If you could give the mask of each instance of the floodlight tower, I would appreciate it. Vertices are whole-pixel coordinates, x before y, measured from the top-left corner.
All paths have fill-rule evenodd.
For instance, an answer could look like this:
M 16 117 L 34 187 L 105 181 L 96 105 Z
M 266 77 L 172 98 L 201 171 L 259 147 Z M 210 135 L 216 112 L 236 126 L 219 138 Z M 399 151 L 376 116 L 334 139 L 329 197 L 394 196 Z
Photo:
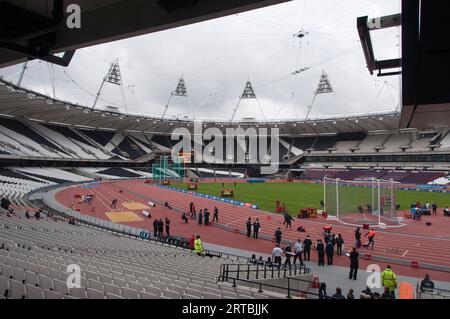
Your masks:
M 305 118 L 305 122 L 309 117 L 312 110 L 313 105 L 317 96 L 317 95 L 326 94 L 334 92 L 334 91 L 330 83 L 327 73 L 323 70 L 320 78 L 319 83 L 314 94 L 314 95 L 313 99 L 311 103 L 308 107 L 308 111 L 306 116 Z
M 182 74 L 178 82 L 177 86 L 175 90 L 171 92 L 168 102 L 166 103 L 162 117 L 162 119 L 164 119 L 166 115 L 169 105 L 174 95 L 175 96 L 186 97 L 187 99 L 188 95 L 186 85 L 184 79 Z
M 101 94 L 101 92 L 106 82 L 107 83 L 108 83 L 119 86 L 121 91 L 125 108 L 127 107 L 126 103 L 125 94 L 123 88 L 122 77 L 118 59 L 110 64 L 110 67 L 105 77 L 104 77 L 93 104 L 92 108 L 95 109 L 96 105 Z

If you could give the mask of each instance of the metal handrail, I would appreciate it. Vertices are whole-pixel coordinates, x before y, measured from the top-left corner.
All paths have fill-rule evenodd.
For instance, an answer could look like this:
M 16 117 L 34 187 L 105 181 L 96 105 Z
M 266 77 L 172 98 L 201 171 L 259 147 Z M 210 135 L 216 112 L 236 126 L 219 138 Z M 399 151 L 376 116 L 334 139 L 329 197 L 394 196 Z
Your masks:
M 247 265 L 237 264 L 224 264 L 228 266 L 226 270 L 229 273 L 237 273 L 237 277 L 241 276 L 240 273 L 244 273 L 247 275 L 245 276 L 248 280 L 251 273 L 256 273 L 256 279 L 259 279 L 261 275 L 261 279 L 274 278 L 279 278 L 283 277 L 294 276 L 304 274 L 310 274 L 311 269 L 303 265 L 293 265 L 290 267 L 285 265 L 281 265 L 273 264 L 270 266 L 266 264 L 262 265 L 248 263 Z M 230 270 L 230 266 L 235 268 Z M 221 268 L 222 270 L 225 268 Z M 262 273 L 262 275 L 259 274 Z
M 445 296 L 448 297 L 450 296 L 450 290 L 441 288 L 432 288 L 432 291 L 426 291 L 421 289 L 422 288 L 419 282 L 417 282 L 416 287 L 416 298 L 418 299 L 422 299 L 422 296 L 423 294 L 433 296 L 443 296 L 443 294 L 441 293 L 445 292 Z M 425 289 L 430 289 L 431 290 L 431 288 L 427 288 Z
M 294 278 L 286 277 L 283 279 L 287 279 L 287 287 L 282 287 L 284 286 L 265 283 L 258 281 L 251 280 L 239 278 L 233 278 L 227 277 L 227 280 L 220 280 L 223 278 L 219 277 L 219 281 L 227 281 L 232 280 L 233 284 L 233 288 L 236 288 L 237 286 L 236 282 L 243 282 L 253 284 L 259 286 L 258 293 L 264 293 L 263 287 L 285 290 L 287 294 L 285 298 L 291 299 L 293 292 L 306 299 L 308 295 L 315 296 L 319 298 L 321 295 L 318 293 L 314 293 L 302 290 L 291 288 L 290 281 L 295 279 Z M 325 299 L 332 299 L 332 297 L 328 296 L 321 296 Z

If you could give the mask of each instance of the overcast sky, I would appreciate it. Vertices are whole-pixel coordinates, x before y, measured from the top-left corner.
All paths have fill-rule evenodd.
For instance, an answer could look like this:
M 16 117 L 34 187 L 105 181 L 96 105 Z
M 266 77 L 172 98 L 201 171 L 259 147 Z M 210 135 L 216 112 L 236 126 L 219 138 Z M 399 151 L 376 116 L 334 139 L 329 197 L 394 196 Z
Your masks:
M 400 80 L 398 76 L 379 78 L 370 75 L 366 67 L 356 28 L 356 18 L 362 16 L 377 17 L 400 12 L 400 0 L 297 0 L 291 2 L 170 30 L 78 50 L 68 68 L 49 66 L 46 62 L 32 61 L 21 85 L 53 96 L 52 79 L 54 73 L 55 97 L 90 106 L 112 61 L 119 59 L 123 79 L 126 104 L 129 112 L 143 112 L 161 117 L 165 106 L 181 75 L 185 78 L 189 98 L 175 97 L 169 105 L 167 116 L 186 116 L 199 118 L 230 119 L 247 80 L 251 81 L 258 100 L 244 100 L 240 101 L 236 119 L 251 117 L 262 119 L 261 106 L 266 118 L 281 119 L 304 118 L 323 70 L 328 74 L 334 93 L 317 96 L 313 106 L 311 117 L 394 110 L 399 103 L 399 92 Z M 373 32 L 376 59 L 400 57 L 399 27 Z M 100 108 L 107 104 L 120 106 L 125 112 L 123 100 L 118 87 L 108 83 L 104 89 L 99 102 Z M 13 82 L 17 81 L 21 66 L 13 66 L 0 70 L 0 75 Z M 290 73 L 304 67 L 311 69 L 296 75 Z M 293 35 L 301 30 L 306 34 L 301 40 Z

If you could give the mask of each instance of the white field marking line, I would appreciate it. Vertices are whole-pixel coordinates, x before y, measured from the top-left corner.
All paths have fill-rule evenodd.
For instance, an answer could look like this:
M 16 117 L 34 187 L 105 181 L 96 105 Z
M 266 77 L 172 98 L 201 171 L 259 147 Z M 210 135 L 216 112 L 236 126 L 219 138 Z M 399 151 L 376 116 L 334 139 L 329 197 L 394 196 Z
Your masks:
M 404 257 L 405 257 L 409 250 L 405 250 L 407 251 L 401 256 Z

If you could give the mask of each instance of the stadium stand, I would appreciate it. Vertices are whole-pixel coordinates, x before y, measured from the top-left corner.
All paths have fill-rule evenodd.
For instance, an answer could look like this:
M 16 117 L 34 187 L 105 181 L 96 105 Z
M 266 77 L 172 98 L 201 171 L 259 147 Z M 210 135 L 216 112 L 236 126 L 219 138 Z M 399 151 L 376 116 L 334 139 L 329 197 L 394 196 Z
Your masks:
M 408 147 L 411 143 L 411 134 L 405 133 L 402 134 L 394 134 L 389 137 L 386 142 L 382 145 L 383 149 L 382 148 L 381 152 L 400 152 L 402 147 Z
M 183 299 L 240 298 L 256 299 L 268 298 L 268 295 L 243 287 L 235 287 L 217 282 L 220 265 L 230 263 L 244 263 L 222 257 L 200 258 L 190 251 L 131 238 L 79 225 L 71 225 L 59 218 L 49 218 L 44 215 L 41 220 L 27 219 L 18 215 L 9 218 L 3 210 L 0 213 L 0 295 L 10 299 L 161 299 Z M 80 288 L 68 288 L 66 282 L 70 274 L 68 270 L 70 265 L 78 265 L 81 271 Z
M 429 182 L 444 176 L 446 175 L 444 173 L 432 172 L 411 172 L 409 175 L 401 179 L 400 182 L 407 184 L 425 184 L 429 183 Z
M 358 148 L 357 152 L 362 153 L 371 153 L 375 152 L 377 148 L 382 148 L 383 144 L 390 138 L 390 134 L 375 134 L 373 135 L 369 135 L 357 146 Z

